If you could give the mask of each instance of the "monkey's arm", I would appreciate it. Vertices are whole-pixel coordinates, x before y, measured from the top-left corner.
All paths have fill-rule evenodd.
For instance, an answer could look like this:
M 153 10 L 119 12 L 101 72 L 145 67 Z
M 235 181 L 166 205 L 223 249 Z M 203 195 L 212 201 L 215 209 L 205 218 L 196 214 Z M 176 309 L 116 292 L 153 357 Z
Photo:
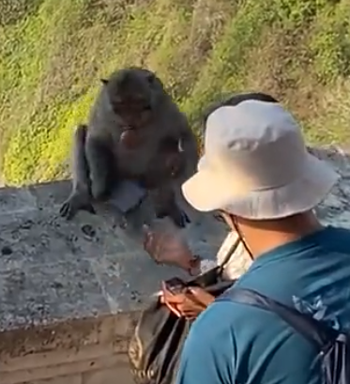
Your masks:
M 87 126 L 81 124 L 76 130 L 74 137 L 73 156 L 73 165 L 72 169 L 73 177 L 73 189 L 83 190 L 89 192 L 90 187 L 89 170 L 87 160 L 85 154 L 85 146 L 87 130 Z
M 74 134 L 73 142 L 72 165 L 72 193 L 60 208 L 60 215 L 68 219 L 72 219 L 79 210 L 85 210 L 94 213 L 94 210 L 90 202 L 90 189 L 89 170 L 85 154 L 85 145 L 87 129 L 87 126 L 83 125 L 79 125 Z
M 109 184 L 112 164 L 111 161 L 112 157 L 111 155 L 112 149 L 109 148 L 111 144 L 101 136 L 101 138 L 96 135 L 87 135 L 85 150 L 88 166 L 90 171 L 91 193 L 95 200 L 103 200 L 110 191 Z
M 177 203 L 174 189 L 171 184 L 166 184 L 168 185 L 163 185 L 158 188 L 151 191 L 151 198 L 152 198 L 157 219 L 158 218 L 163 218 L 167 216 L 180 228 L 186 227 L 187 223 L 190 223 L 190 220 L 187 214 L 181 209 Z
M 185 211 L 185 207 L 191 208 L 190 207 L 183 195 L 182 188 L 183 183 L 193 176 L 197 170 L 197 167 L 199 159 L 199 150 L 196 138 L 189 125 L 185 116 L 178 122 L 177 131 L 179 143 L 180 143 L 178 155 L 178 164 L 177 171 L 173 175 L 171 184 L 173 196 L 165 205 L 165 210 L 171 213 L 168 215 L 171 216 L 176 224 L 181 227 L 185 227 L 190 221 L 189 217 Z M 180 208 L 177 201 L 179 197 L 184 203 L 183 209 Z M 164 207 L 164 204 L 160 204 L 160 206 Z
M 199 159 L 199 151 L 197 139 L 190 126 L 187 118 L 184 114 L 177 110 L 177 113 L 173 115 L 172 124 L 170 128 L 170 135 L 180 142 L 179 149 L 183 159 L 186 165 L 184 170 L 180 176 L 180 181 L 184 181 L 190 177 L 196 172 Z
M 187 166 L 186 167 L 186 178 L 188 178 L 194 174 L 196 172 L 199 159 L 199 150 L 197 140 L 193 132 L 192 132 L 189 127 L 189 131 L 183 133 L 182 137 L 181 137 L 184 154 L 185 157 L 187 161 L 186 162 Z
M 186 181 L 189 178 L 197 171 L 197 167 L 199 159 L 199 150 L 197 140 L 194 134 L 188 124 L 187 119 L 178 121 L 177 129 L 173 131 L 174 136 L 179 143 L 179 153 L 178 153 L 182 160 L 181 161 L 182 165 L 181 170 L 174 178 L 174 182 L 179 185 Z

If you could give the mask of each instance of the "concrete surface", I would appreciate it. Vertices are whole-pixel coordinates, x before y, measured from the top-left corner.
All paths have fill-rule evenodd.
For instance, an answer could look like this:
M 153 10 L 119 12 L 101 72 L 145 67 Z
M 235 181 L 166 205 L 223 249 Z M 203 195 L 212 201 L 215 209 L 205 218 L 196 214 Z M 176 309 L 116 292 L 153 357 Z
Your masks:
M 127 230 L 120 229 L 121 217 L 107 204 L 97 206 L 97 216 L 82 211 L 70 223 L 58 216 L 59 207 L 70 193 L 70 182 L 56 182 L 19 189 L 11 188 L 0 188 L 0 384 L 33 383 L 37 384 L 63 376 L 67 383 L 81 380 L 93 384 L 101 377 L 117 370 L 118 376 L 127 371 L 125 356 L 127 342 L 139 309 L 150 299 L 152 294 L 160 289 L 160 280 L 182 274 L 175 268 L 157 266 L 141 248 L 141 223 L 148 220 L 153 226 L 169 226 L 168 220 L 152 221 L 152 212 L 148 204 L 141 208 L 138 215 L 133 217 Z M 194 252 L 212 259 L 227 230 L 209 215 L 197 215 L 192 211 L 193 224 L 183 234 L 189 238 Z M 127 384 L 123 381 L 118 379 L 118 383 Z
M 140 244 L 140 223 L 151 214 L 148 206 L 144 207 L 126 232 L 119 227 L 120 216 L 107 205 L 99 205 L 97 216 L 81 212 L 72 222 L 67 222 L 58 216 L 59 207 L 70 192 L 70 182 L 57 182 L 19 189 L 9 188 L 0 189 L 0 383 L 5 384 L 24 383 L 28 384 L 61 383 L 104 384 L 115 383 L 117 374 L 119 384 L 127 384 L 127 363 L 125 359 L 128 338 L 133 328 L 138 312 L 158 289 L 161 279 L 181 274 L 174 268 L 157 266 L 144 252 Z M 324 222 L 349 227 L 350 215 L 348 198 L 350 191 L 350 163 L 347 155 L 338 149 L 316 150 L 317 155 L 334 165 L 342 176 L 342 180 L 329 197 L 317 210 L 319 216 Z M 199 215 L 192 212 L 193 223 L 184 233 L 190 240 L 193 251 L 205 257 L 213 258 L 226 233 L 226 229 L 209 215 Z M 250 263 L 237 257 L 237 270 L 243 272 Z M 155 225 L 167 225 L 164 221 Z
M 157 266 L 142 249 L 139 231 L 126 232 L 119 227 L 119 217 L 109 212 L 105 206 L 100 206 L 97 216 L 82 212 L 73 220 L 68 222 L 58 216 L 59 205 L 70 192 L 69 182 L 58 182 L 20 189 L 4 188 L 0 192 L 0 306 L 2 313 L 0 320 L 0 331 L 31 325 L 49 324 L 62 320 L 135 310 L 158 288 L 160 279 L 178 272 L 171 268 Z M 218 230 L 216 221 L 212 229 L 208 219 L 204 216 L 200 223 L 195 224 L 185 232 L 192 240 L 194 251 L 203 255 L 213 256 L 224 235 L 224 230 Z M 210 231 L 209 237 L 204 233 Z

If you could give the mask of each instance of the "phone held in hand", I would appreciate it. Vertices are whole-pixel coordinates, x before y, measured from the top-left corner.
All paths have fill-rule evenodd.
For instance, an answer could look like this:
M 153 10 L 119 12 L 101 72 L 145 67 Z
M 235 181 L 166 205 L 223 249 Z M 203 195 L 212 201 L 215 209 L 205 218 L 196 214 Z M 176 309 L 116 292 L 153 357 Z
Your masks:
M 184 281 L 177 277 L 175 277 L 165 281 L 165 285 L 168 291 L 175 295 L 181 293 L 186 287 L 186 283 L 185 285 Z

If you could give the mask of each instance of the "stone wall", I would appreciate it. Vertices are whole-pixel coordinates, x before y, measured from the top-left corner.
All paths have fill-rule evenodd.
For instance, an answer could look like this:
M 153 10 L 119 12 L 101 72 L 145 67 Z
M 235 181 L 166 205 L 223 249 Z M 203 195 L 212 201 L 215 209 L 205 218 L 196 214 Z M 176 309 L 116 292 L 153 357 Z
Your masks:
M 0 368 L 1 384 L 16 384 L 20 383 L 43 384 L 47 383 L 60 384 L 102 384 L 116 383 L 131 384 L 127 359 L 125 354 L 127 345 L 126 341 L 131 329 L 132 319 L 131 315 L 119 316 L 106 315 L 100 318 L 69 321 L 65 321 L 61 324 L 36 327 L 24 330 L 6 333 L 1 339 L 1 352 L 5 347 L 12 355 L 2 356 Z
M 155 265 L 140 247 L 140 224 L 150 212 L 142 209 L 127 231 L 120 228 L 120 218 L 110 205 L 97 206 L 97 216 L 81 212 L 72 222 L 67 222 L 58 216 L 59 207 L 71 190 L 68 182 L 57 182 L 19 189 L 9 188 L 0 189 L 0 384 L 88 384 L 131 383 L 126 355 L 127 342 L 140 310 L 158 289 L 160 280 L 180 274 L 178 270 Z M 350 163 L 346 154 L 339 150 L 315 150 L 316 155 L 327 160 L 342 174 L 342 180 L 325 202 L 317 210 L 319 217 L 326 223 L 349 226 Z M 212 259 L 225 234 L 225 229 L 209 215 L 199 215 L 191 212 L 192 224 L 184 233 L 188 238 L 194 251 Z M 237 271 L 241 273 L 247 268 L 247 260 L 236 259 Z

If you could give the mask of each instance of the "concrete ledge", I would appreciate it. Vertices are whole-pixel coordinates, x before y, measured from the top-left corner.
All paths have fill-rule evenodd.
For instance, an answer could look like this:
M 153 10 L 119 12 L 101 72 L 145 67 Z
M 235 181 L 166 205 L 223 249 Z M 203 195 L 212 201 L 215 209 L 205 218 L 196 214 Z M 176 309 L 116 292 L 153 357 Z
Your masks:
M 139 310 L 159 288 L 162 279 L 182 274 L 176 268 L 157 266 L 140 247 L 141 230 L 140 223 L 152 216 L 148 206 L 142 208 L 126 231 L 121 229 L 119 215 L 108 205 L 97 206 L 98 215 L 81 213 L 70 223 L 58 216 L 59 207 L 70 192 L 70 182 L 56 182 L 18 189 L 12 188 L 0 188 L 0 384 L 35 383 L 69 375 L 73 383 L 78 382 L 93 370 L 95 381 L 125 362 L 125 353 L 128 339 Z M 210 215 L 197 215 L 191 212 L 193 223 L 185 233 L 190 238 L 193 250 L 212 259 L 225 234 L 225 229 L 214 221 Z M 166 225 L 166 219 L 152 224 Z
M 70 191 L 70 182 L 56 182 L 18 189 L 12 188 L 0 188 L 0 384 L 42 384 L 47 383 L 64 384 L 107 384 L 118 381 L 123 384 L 130 380 L 126 374 L 128 370 L 125 354 L 128 340 L 139 311 L 157 290 L 162 279 L 182 274 L 176 269 L 156 266 L 140 247 L 140 223 L 150 212 L 147 207 L 141 210 L 131 230 L 124 231 L 119 226 L 120 218 L 110 206 L 102 205 L 98 207 L 98 215 L 82 213 L 69 223 L 58 216 L 58 209 Z M 340 149 L 314 150 L 316 155 L 330 162 L 342 174 L 342 180 L 324 204 L 317 209 L 318 215 L 324 222 L 349 227 L 350 217 L 348 197 L 350 193 L 350 163 L 347 155 Z M 185 232 L 195 252 L 212 259 L 227 231 L 209 216 L 192 213 L 193 225 Z M 247 261 L 237 259 L 237 271 L 241 273 L 247 266 Z

